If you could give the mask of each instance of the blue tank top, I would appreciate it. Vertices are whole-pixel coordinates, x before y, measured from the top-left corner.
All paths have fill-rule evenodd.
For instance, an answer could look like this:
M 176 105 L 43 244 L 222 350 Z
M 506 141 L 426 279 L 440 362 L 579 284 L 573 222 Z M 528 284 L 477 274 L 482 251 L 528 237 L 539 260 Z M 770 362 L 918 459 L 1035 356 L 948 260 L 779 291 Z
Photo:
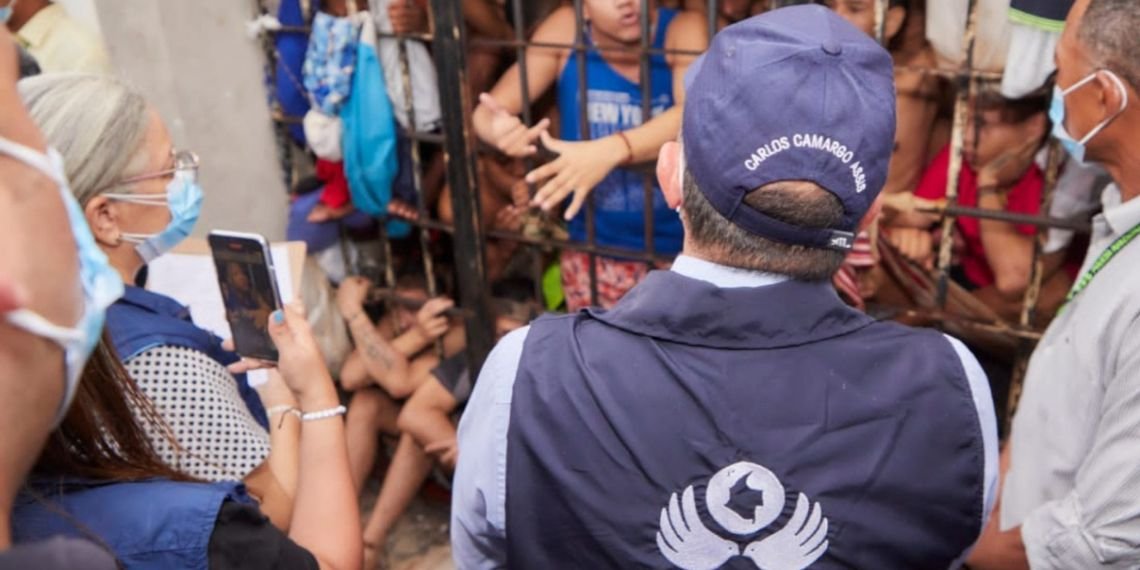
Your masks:
M 594 189 L 596 244 L 636 250 L 645 250 L 645 202 L 643 174 L 618 167 Z M 586 107 L 590 139 L 599 139 L 643 124 L 641 86 L 617 73 L 603 58 L 598 49 L 585 52 L 586 64 L 587 98 Z M 557 93 L 562 139 L 572 141 L 584 140 L 579 128 L 581 103 L 578 76 L 578 59 L 583 54 L 574 54 L 569 58 L 558 80 Z M 679 216 L 667 207 L 658 185 L 654 179 L 653 208 L 655 252 L 663 254 L 676 254 L 681 250 L 683 232 Z M 655 54 L 650 57 L 651 111 L 654 117 L 674 106 L 672 72 L 663 54 Z M 657 25 L 652 48 L 663 49 L 667 29 L 678 11 L 659 8 Z M 587 242 L 584 208 L 568 225 L 572 241 Z M 588 32 L 585 39 L 587 44 L 593 45 Z

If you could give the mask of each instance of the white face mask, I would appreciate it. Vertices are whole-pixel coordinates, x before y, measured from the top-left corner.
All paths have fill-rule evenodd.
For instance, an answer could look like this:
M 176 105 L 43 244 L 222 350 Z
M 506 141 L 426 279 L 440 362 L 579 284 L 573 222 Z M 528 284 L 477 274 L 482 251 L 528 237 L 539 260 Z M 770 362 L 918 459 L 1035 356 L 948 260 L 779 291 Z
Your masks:
M 68 185 L 61 157 L 53 149 L 46 155 L 0 137 L 0 152 L 18 160 L 42 172 L 57 184 L 67 210 L 70 224 L 77 246 L 80 269 L 79 274 L 84 297 L 84 310 L 79 322 L 72 327 L 58 326 L 28 308 L 9 312 L 5 316 L 8 323 L 29 333 L 54 341 L 64 350 L 66 371 L 64 393 L 53 424 L 58 425 L 65 415 L 78 388 L 83 369 L 100 338 L 107 308 L 123 294 L 123 285 L 120 277 L 109 264 L 105 255 L 96 243 L 84 216 Z

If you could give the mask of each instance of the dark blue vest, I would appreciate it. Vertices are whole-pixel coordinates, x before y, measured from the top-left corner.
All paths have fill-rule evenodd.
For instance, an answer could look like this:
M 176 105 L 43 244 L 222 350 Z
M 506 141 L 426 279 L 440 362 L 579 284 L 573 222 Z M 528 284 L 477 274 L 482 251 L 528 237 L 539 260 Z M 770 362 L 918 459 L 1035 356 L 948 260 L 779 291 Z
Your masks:
M 920 569 L 948 567 L 979 536 L 984 486 L 983 438 L 968 379 L 954 349 L 940 333 L 876 322 L 844 305 L 828 283 L 790 282 L 760 288 L 723 289 L 670 272 L 654 272 L 611 310 L 540 319 L 530 327 L 514 388 L 508 437 L 506 518 L 509 564 L 515 568 L 801 568 Z
M 238 355 L 223 349 L 219 338 L 211 333 L 194 325 L 188 308 L 169 297 L 137 287 L 128 285 L 122 298 L 115 302 L 107 311 L 106 326 L 116 350 L 124 362 L 150 349 L 162 346 L 175 346 L 202 352 L 224 366 L 239 361 Z M 263 405 L 256 391 L 248 384 L 245 374 L 235 376 L 240 395 L 255 420 L 268 430 L 268 419 Z
M 126 569 L 208 569 L 208 548 L 219 510 L 225 500 L 252 503 L 241 483 L 183 483 L 160 480 L 133 483 L 81 484 L 63 491 L 39 486 L 37 500 L 22 494 L 13 512 L 13 538 L 16 543 L 34 542 L 58 535 L 97 540 L 107 547 Z

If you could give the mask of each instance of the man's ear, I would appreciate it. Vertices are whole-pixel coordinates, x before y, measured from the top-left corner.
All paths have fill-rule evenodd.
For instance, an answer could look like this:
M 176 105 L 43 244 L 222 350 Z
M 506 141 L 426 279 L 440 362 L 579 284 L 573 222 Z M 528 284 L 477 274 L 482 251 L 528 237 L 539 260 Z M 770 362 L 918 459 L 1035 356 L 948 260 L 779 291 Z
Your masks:
M 1126 105 L 1125 98 L 1127 95 L 1128 86 L 1122 80 L 1119 85 L 1113 78 L 1111 74 L 1104 72 L 1098 72 L 1096 75 L 1096 82 L 1100 85 L 1102 94 L 1101 101 L 1104 108 L 1104 118 L 1110 117 L 1122 111 Z M 1121 89 L 1125 90 L 1123 93 Z
M 84 209 L 84 215 L 95 239 L 101 245 L 107 248 L 119 245 L 122 233 L 119 227 L 113 201 L 103 196 L 97 196 L 88 201 Z
M 899 6 L 888 8 L 886 15 L 886 19 L 884 27 L 884 34 L 886 42 L 893 40 L 901 31 L 906 20 L 907 12 L 906 8 Z
M 669 141 L 664 144 L 660 150 L 656 168 L 656 174 L 667 204 L 670 209 L 676 209 L 682 205 L 682 176 L 681 153 L 683 149 L 681 144 L 675 141 Z
M 869 229 L 875 222 L 881 213 L 883 200 L 883 194 L 880 193 L 860 222 L 858 228 L 857 233 L 861 233 Z

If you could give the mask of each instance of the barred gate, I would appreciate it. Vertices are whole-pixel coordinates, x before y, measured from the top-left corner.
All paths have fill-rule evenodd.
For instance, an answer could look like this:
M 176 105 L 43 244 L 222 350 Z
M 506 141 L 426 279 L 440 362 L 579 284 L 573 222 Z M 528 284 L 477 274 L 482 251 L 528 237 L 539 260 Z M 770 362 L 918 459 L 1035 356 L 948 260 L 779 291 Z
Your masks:
M 513 50 L 520 66 L 521 84 L 527 85 L 526 53 L 527 47 L 562 48 L 579 55 L 598 47 L 586 44 L 583 0 L 572 2 L 578 24 L 574 43 L 565 45 L 530 42 L 527 36 L 527 0 L 509 0 L 508 7 L 515 21 L 515 38 L 508 40 L 468 38 L 459 0 L 430 0 L 433 34 L 402 36 L 380 33 L 381 41 L 399 41 L 405 94 L 412 91 L 406 45 L 411 40 L 429 43 L 437 68 L 443 121 L 440 133 L 416 132 L 412 97 L 406 97 L 406 109 L 411 120 L 412 157 L 418 216 L 415 220 L 429 295 L 439 291 L 434 261 L 428 246 L 431 231 L 452 235 L 459 306 L 466 322 L 467 354 L 472 370 L 477 370 L 494 344 L 494 326 L 489 301 L 485 247 L 488 239 L 511 240 L 526 248 L 579 250 L 590 256 L 591 299 L 597 301 L 598 280 L 594 258 L 602 255 L 642 261 L 651 266 L 672 261 L 654 250 L 652 201 L 655 190 L 653 168 L 643 168 L 645 200 L 645 250 L 637 251 L 601 246 L 595 240 L 593 195 L 584 208 L 587 240 L 581 243 L 483 228 L 476 172 L 478 153 L 490 151 L 480 148 L 472 132 L 470 115 L 474 107 L 467 85 L 467 49 L 474 46 Z M 945 327 L 951 325 L 984 331 L 1015 340 L 1017 353 L 1007 417 L 1015 410 L 1029 356 L 1042 331 L 1032 326 L 1043 275 L 1042 251 L 1048 227 L 1088 232 L 1087 222 L 959 206 L 958 184 L 961 173 L 965 126 L 970 103 L 983 86 L 1001 81 L 1000 74 L 973 69 L 978 0 L 970 0 L 964 39 L 967 54 L 960 68 L 953 71 L 913 67 L 898 68 L 900 72 L 937 75 L 952 80 L 956 87 L 951 144 L 951 162 L 946 192 L 948 205 L 940 210 L 942 242 L 937 256 L 936 309 L 885 307 L 889 314 L 919 316 Z M 1024 296 L 1020 320 L 1012 324 L 965 319 L 942 311 L 948 300 L 953 226 L 959 216 L 1035 225 L 1038 229 L 1030 287 Z M 422 183 L 423 167 L 419 145 L 440 145 L 446 157 L 446 181 L 450 185 L 454 224 L 447 224 L 432 216 Z M 651 49 L 649 0 L 641 0 L 641 45 L 631 48 L 605 48 L 639 53 L 643 117 L 651 117 L 650 56 L 664 54 L 698 55 L 688 51 Z M 1055 143 L 1050 149 L 1041 212 L 1048 212 L 1063 155 Z M 566 65 L 576 65 L 580 101 L 586 101 L 586 58 L 576 57 Z M 876 33 L 882 40 L 889 0 L 875 0 Z M 718 30 L 719 0 L 706 0 L 709 37 Z M 522 88 L 522 121 L 533 126 L 531 94 Z M 284 126 L 298 122 L 300 117 L 287 117 L 278 110 L 273 114 L 282 138 Z M 579 126 L 584 139 L 589 136 L 586 104 L 580 105 Z M 390 262 L 385 269 L 385 286 L 394 297 L 395 279 Z M 287 178 L 293 175 L 292 155 L 286 151 L 281 154 Z M 771 8 L 808 2 L 801 0 L 770 0 Z M 275 56 L 271 41 L 266 40 L 266 54 L 272 63 Z M 275 33 L 308 33 L 308 27 L 281 30 Z M 535 285 L 542 282 L 542 267 L 534 267 Z M 387 235 L 382 231 L 380 237 L 386 251 L 392 250 Z M 265 0 L 257 0 L 258 13 L 265 13 Z M 535 165 L 532 158 L 525 161 L 528 172 Z M 350 12 L 355 11 L 354 0 L 347 0 Z

